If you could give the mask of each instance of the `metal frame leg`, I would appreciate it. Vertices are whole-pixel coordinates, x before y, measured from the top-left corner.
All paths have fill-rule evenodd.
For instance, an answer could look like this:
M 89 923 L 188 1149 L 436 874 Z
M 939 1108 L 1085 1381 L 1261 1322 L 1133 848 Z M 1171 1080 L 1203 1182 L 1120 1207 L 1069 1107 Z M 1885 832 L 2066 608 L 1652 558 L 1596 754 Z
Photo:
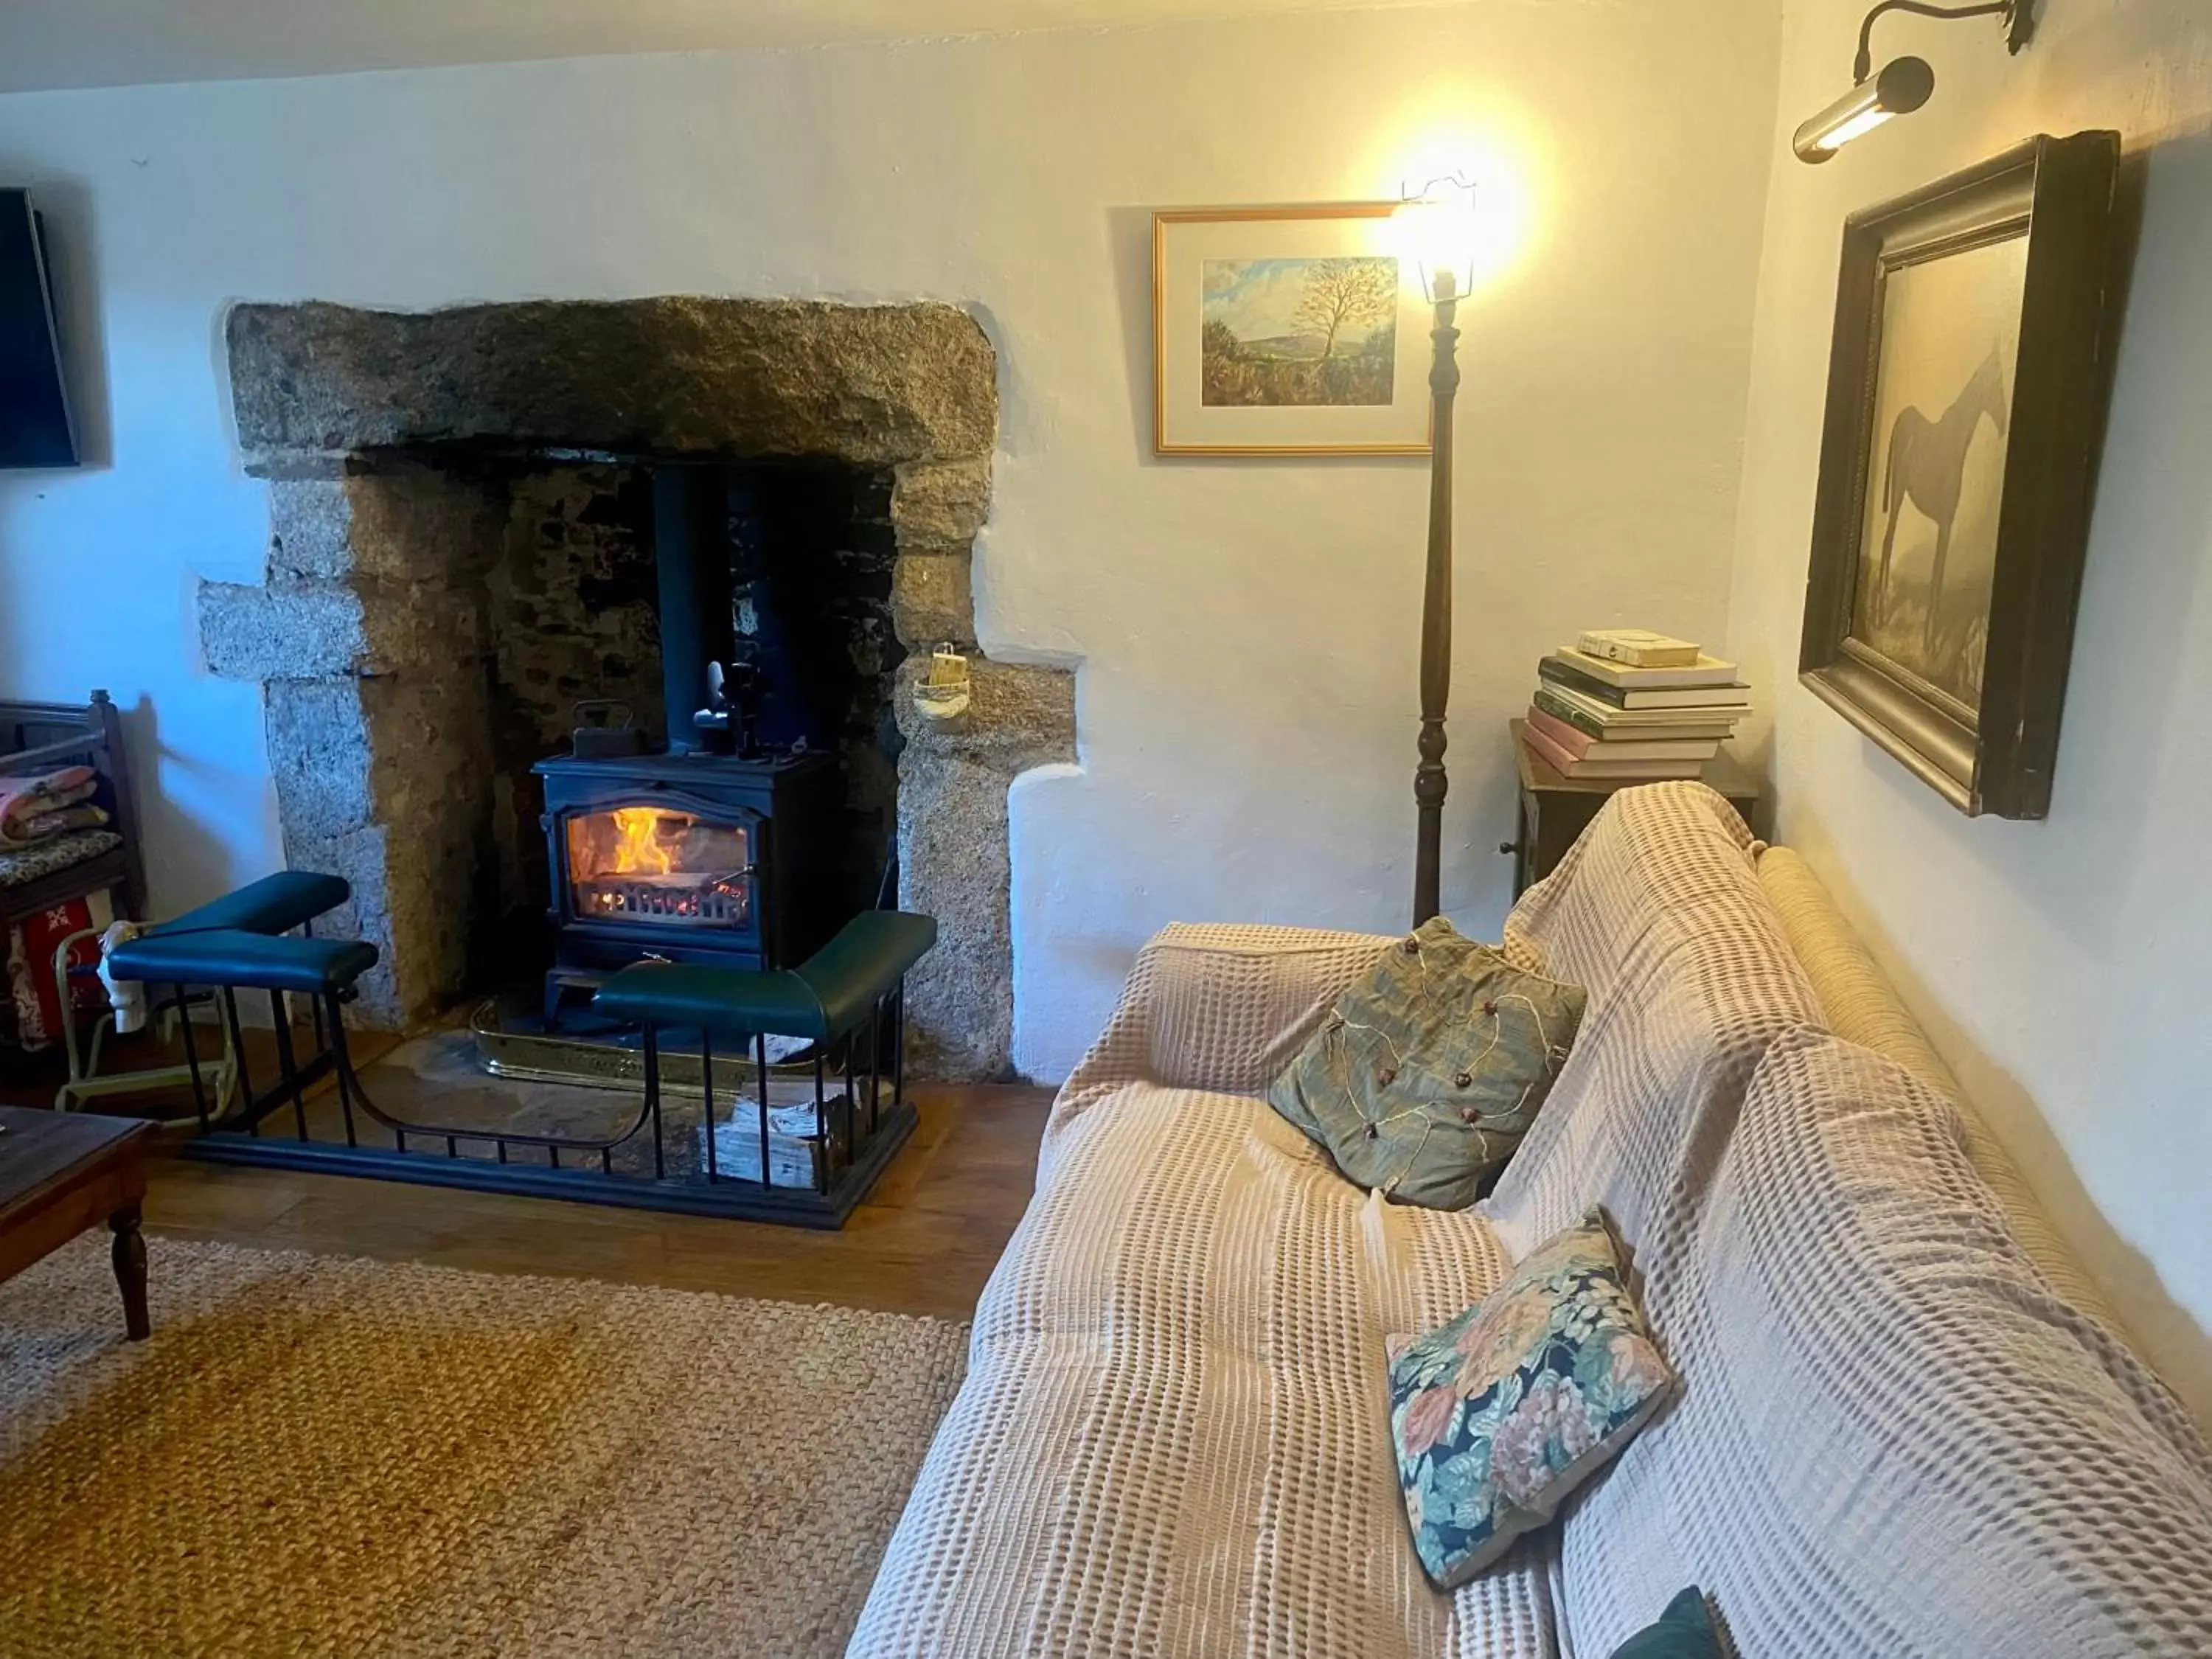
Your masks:
M 289 1010 L 279 991 L 269 992 L 274 1030 L 282 1077 L 289 1089 L 295 1112 L 297 1139 L 304 1143 L 310 1139 L 289 1018 Z
M 647 1102 L 652 1138 L 654 1177 L 660 1180 L 665 1175 L 661 1093 L 657 1075 L 648 1091 Z M 603 1149 L 603 1166 L 611 1166 L 611 1149 Z
M 320 1051 L 336 1052 L 343 1039 L 340 1003 L 337 992 L 331 991 L 314 1000 L 318 1012 L 316 1024 Z M 338 1095 L 347 1146 L 355 1147 L 358 1146 L 349 1087 L 350 1065 L 336 1066 Z M 325 998 L 328 1005 L 326 1013 L 323 1006 Z
M 903 1007 L 904 981 L 902 978 L 894 994 L 893 1061 L 893 1101 L 895 1105 L 904 1101 L 903 1068 L 906 1029 Z
M 814 1054 L 813 1073 L 817 1153 L 817 1189 L 826 1193 L 828 1188 L 831 1138 L 826 1101 L 824 1060 L 818 1044 Z
M 700 1034 L 702 1092 L 702 1113 L 704 1155 L 708 1179 L 711 1184 L 720 1179 L 716 1141 L 716 1107 L 714 1082 L 711 1034 L 703 1025 Z
M 756 1034 L 759 1153 L 761 1161 L 760 1183 L 764 1189 L 773 1185 L 770 1151 L 769 1065 L 765 1032 Z
M 882 1023 L 885 999 L 879 997 L 872 1003 L 868 1030 L 868 1071 L 869 1132 L 872 1136 L 878 1129 L 878 1121 L 882 1053 Z
M 647 1107 L 653 1121 L 657 1157 L 659 1146 L 659 1127 L 660 1084 L 657 1028 L 648 1021 L 642 1028 L 643 1056 Z M 551 1163 L 557 1168 L 558 1148 L 550 1149 Z
M 221 996 L 226 1020 L 225 1028 L 234 1056 L 237 1073 L 248 1112 L 252 1113 L 254 1099 L 236 1004 L 234 987 L 221 987 Z M 259 1133 L 258 1115 L 249 1115 L 249 1132 L 256 1135 Z M 179 1008 L 179 1018 L 189 1021 L 188 1011 Z M 271 993 L 273 1005 L 276 994 Z
M 185 994 L 185 987 L 179 981 L 173 986 L 180 1033 L 189 1069 L 199 1126 L 204 1132 L 210 1121 Z

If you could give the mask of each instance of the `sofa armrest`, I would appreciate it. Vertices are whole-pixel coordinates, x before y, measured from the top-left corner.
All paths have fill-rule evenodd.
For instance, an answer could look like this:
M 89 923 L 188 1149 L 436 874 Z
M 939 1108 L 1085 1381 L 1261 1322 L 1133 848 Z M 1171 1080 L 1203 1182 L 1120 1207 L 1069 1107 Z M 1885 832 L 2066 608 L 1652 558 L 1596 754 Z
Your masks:
M 1131 1082 L 1246 1095 L 1261 1093 L 1297 1049 L 1340 992 L 1395 940 L 1389 936 L 1278 927 L 1171 923 L 1150 939 L 1138 955 L 1111 1019 L 1056 1098 L 1048 1135 L 1056 1133 L 1092 1103 Z

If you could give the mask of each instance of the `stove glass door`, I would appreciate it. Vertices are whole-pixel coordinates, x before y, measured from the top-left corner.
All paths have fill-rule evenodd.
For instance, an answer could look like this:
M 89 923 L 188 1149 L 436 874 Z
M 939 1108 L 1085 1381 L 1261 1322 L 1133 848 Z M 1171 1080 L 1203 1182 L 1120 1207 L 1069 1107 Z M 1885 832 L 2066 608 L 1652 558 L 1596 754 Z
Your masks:
M 752 925 L 755 888 L 753 830 L 748 822 L 714 822 L 688 811 L 636 804 L 569 814 L 565 821 L 567 863 L 572 913 L 578 921 L 688 928 L 744 929 Z

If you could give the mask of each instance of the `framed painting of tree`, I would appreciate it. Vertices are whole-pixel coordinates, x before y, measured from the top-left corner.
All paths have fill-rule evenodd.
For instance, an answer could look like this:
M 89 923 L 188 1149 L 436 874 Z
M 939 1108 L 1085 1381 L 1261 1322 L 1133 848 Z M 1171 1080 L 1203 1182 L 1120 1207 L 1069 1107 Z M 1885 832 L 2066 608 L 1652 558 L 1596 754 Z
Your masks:
M 1154 215 L 1155 452 L 1164 455 L 1423 454 L 1429 453 L 1428 311 L 1413 260 L 1401 258 L 1392 232 L 1398 203 L 1176 210 Z
M 1962 812 L 2031 819 L 2047 815 L 2110 374 L 2110 326 L 2120 302 L 2115 206 L 2118 136 L 2090 131 L 2062 139 L 2046 137 L 1845 221 L 1800 661 L 1800 681 Z

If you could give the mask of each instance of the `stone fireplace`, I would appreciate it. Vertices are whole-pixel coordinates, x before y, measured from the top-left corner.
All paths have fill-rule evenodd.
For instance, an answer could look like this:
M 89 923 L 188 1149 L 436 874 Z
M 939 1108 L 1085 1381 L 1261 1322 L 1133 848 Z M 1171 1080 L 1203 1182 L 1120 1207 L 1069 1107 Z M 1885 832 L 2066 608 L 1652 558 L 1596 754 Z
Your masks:
M 611 302 L 531 302 L 399 314 L 318 304 L 237 306 L 227 323 L 234 410 L 247 471 L 270 482 L 272 535 L 263 585 L 203 584 L 200 633 L 210 672 L 264 687 L 269 745 L 288 862 L 347 876 L 355 912 L 337 923 L 379 945 L 383 959 L 362 1000 L 371 1020 L 406 1026 L 525 969 L 544 854 L 532 762 L 553 750 L 580 698 L 618 698 L 649 728 L 660 725 L 660 655 L 650 556 L 636 533 L 640 469 L 708 461 L 760 481 L 757 534 L 780 562 L 795 652 L 834 669 L 848 823 L 840 858 L 847 883 L 896 830 L 902 904 L 937 916 L 941 940 L 908 984 L 915 1063 L 934 1075 L 988 1079 L 1009 1073 L 1012 1015 L 1006 787 L 1020 770 L 1073 757 L 1073 678 L 1063 670 L 975 659 L 969 712 L 945 723 L 920 719 L 904 690 L 939 641 L 974 649 L 970 547 L 987 513 L 996 422 L 996 356 L 974 319 L 942 304 L 867 307 L 712 298 Z

